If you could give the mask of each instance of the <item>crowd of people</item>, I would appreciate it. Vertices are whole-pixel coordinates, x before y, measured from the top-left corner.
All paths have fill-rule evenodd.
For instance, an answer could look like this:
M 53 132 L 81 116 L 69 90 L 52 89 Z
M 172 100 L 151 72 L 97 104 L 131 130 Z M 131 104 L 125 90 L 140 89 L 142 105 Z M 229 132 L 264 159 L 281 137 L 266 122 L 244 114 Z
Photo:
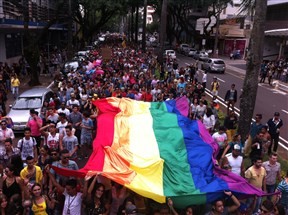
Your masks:
M 0 134 L 0 143 L 3 147 L 0 152 L 0 207 L 1 214 L 32 214 L 43 215 L 47 214 L 80 215 L 108 214 L 112 215 L 125 214 L 175 214 L 206 214 L 210 215 L 231 214 L 285 214 L 284 210 L 288 210 L 288 172 L 285 178 L 281 178 L 281 167 L 277 159 L 277 153 L 280 130 L 283 124 L 278 112 L 265 124 L 261 122 L 261 114 L 257 114 L 256 121 L 251 126 L 246 142 L 242 144 L 240 135 L 236 133 L 238 118 L 234 111 L 234 105 L 237 101 L 237 92 L 234 84 L 228 89 L 225 98 L 228 106 L 226 119 L 222 123 L 218 116 L 220 109 L 217 98 L 220 85 L 216 77 L 211 84 L 211 90 L 214 97 L 210 102 L 206 97 L 205 90 L 207 78 L 207 74 L 200 80 L 201 75 L 195 64 L 180 68 L 176 60 L 167 58 L 163 64 L 159 64 L 157 59 L 151 51 L 145 53 L 140 50 L 127 47 L 123 48 L 119 40 L 112 40 L 105 45 L 111 49 L 112 56 L 108 59 L 102 59 L 102 63 L 96 65 L 94 71 L 88 66 L 101 58 L 101 49 L 92 50 L 87 58 L 77 69 L 71 68 L 62 72 L 62 76 L 57 76 L 57 91 L 49 100 L 45 101 L 40 113 L 32 109 L 22 138 L 16 143 L 13 131 L 10 126 L 14 120 L 6 117 L 6 107 L 2 105 L 2 112 Z M 186 97 L 190 105 L 189 118 L 201 120 L 212 137 L 219 144 L 220 150 L 217 157 L 219 167 L 233 172 L 246 178 L 250 184 L 271 194 L 277 191 L 277 195 L 268 196 L 264 201 L 259 197 L 239 201 L 230 191 L 223 191 L 227 198 L 218 200 L 209 206 L 204 205 L 196 206 L 192 203 L 184 210 L 178 210 L 174 208 L 172 199 L 168 199 L 166 204 L 157 204 L 100 175 L 95 176 L 88 180 L 83 180 L 79 178 L 62 176 L 54 171 L 50 166 L 79 170 L 78 162 L 87 159 L 91 153 L 93 140 L 97 133 L 97 109 L 93 104 L 94 100 L 111 96 L 149 102 L 166 101 L 182 97 Z M 12 89 L 13 95 L 17 98 L 20 81 L 16 81 L 17 75 L 12 73 L 9 84 L 0 76 L 0 85 L 5 89 Z M 251 166 L 245 168 L 243 162 L 245 155 L 251 159 Z M 269 161 L 262 162 L 265 154 L 269 155 Z M 1 69 L 3 78 L 8 69 Z M 105 73 L 96 73 L 100 69 Z
M 260 83 L 265 83 L 266 77 L 268 81 L 269 86 L 270 85 L 272 85 L 274 79 L 275 80 L 279 80 L 286 83 L 288 82 L 288 65 L 287 60 L 283 59 L 285 58 L 281 58 L 278 60 L 274 61 L 270 61 L 266 60 L 262 62 L 260 69 Z

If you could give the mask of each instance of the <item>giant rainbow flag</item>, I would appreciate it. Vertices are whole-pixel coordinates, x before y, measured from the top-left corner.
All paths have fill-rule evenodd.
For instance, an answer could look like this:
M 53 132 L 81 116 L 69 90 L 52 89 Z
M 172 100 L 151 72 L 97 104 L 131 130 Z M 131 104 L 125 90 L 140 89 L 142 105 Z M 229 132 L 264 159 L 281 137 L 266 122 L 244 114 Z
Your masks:
M 260 196 L 265 194 L 249 184 L 241 177 L 217 167 L 214 157 L 218 151 L 218 147 L 200 121 L 187 119 L 187 101 L 184 97 L 175 101 L 147 103 L 123 98 L 113 98 L 101 99 L 94 102 L 99 110 L 97 135 L 93 143 L 93 152 L 84 168 L 77 171 L 62 169 L 60 173 L 66 175 L 74 175 L 82 177 L 100 174 L 123 185 L 139 194 L 163 203 L 167 197 L 171 197 L 177 207 L 183 207 L 193 204 L 201 204 L 214 201 L 224 196 L 223 190 L 230 190 L 239 197 L 248 197 L 254 195 Z

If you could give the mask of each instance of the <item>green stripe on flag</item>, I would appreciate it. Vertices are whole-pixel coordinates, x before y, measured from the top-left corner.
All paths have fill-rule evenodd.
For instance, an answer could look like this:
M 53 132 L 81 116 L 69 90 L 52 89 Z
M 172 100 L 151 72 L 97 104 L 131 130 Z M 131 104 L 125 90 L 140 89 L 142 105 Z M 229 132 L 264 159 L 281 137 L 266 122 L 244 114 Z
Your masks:
M 167 112 L 165 103 L 151 103 L 150 111 L 153 118 L 153 126 L 154 132 L 158 145 L 160 153 L 160 157 L 164 160 L 163 179 L 164 195 L 169 197 L 178 196 L 186 196 L 193 194 L 200 194 L 199 190 L 196 190 L 190 170 L 190 167 L 187 160 L 187 153 L 186 148 L 184 143 L 182 131 L 178 124 L 177 115 L 172 113 Z

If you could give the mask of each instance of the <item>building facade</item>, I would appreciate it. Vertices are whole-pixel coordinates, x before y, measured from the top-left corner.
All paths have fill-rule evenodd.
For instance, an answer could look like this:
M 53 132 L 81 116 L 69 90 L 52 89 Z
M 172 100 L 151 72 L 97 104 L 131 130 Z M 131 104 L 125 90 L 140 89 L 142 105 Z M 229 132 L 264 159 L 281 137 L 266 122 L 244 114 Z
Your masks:
M 29 23 L 28 27 L 31 32 L 37 34 L 46 26 L 49 21 L 57 16 L 60 17 L 65 15 L 63 9 L 63 15 L 58 13 L 56 9 L 57 5 L 57 0 L 0 0 L 0 62 L 4 62 L 13 63 L 18 61 L 23 52 L 23 48 L 25 44 L 23 44 L 24 22 L 24 15 L 29 16 Z M 61 37 L 66 30 L 65 24 L 60 23 L 53 25 L 49 28 L 49 32 L 47 35 L 46 41 L 42 41 L 41 47 L 47 51 L 53 46 L 57 45 L 58 41 L 62 41 L 61 40 Z M 55 44 L 48 41 L 57 41 Z

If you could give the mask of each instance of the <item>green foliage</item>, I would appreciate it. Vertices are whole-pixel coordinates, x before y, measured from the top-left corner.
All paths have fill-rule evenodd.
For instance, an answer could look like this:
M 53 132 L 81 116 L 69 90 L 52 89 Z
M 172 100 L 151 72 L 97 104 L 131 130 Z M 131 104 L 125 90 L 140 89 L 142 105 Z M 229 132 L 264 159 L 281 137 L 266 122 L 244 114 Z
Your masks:
M 83 43 L 91 40 L 94 35 L 102 30 L 107 30 L 107 28 L 111 28 L 114 24 L 113 22 L 111 25 L 111 20 L 118 21 L 119 24 L 119 19 L 121 15 L 127 14 L 129 1 L 121 0 L 116 1 L 114 0 L 78 0 L 77 4 L 75 3 L 78 6 L 74 12 L 74 21 L 79 24 L 80 28 L 77 34 L 79 38 Z
M 150 24 L 147 24 L 147 32 L 151 33 L 151 34 L 155 32 L 156 31 L 157 32 L 159 28 L 160 24 L 159 26 L 159 22 L 154 22 Z

